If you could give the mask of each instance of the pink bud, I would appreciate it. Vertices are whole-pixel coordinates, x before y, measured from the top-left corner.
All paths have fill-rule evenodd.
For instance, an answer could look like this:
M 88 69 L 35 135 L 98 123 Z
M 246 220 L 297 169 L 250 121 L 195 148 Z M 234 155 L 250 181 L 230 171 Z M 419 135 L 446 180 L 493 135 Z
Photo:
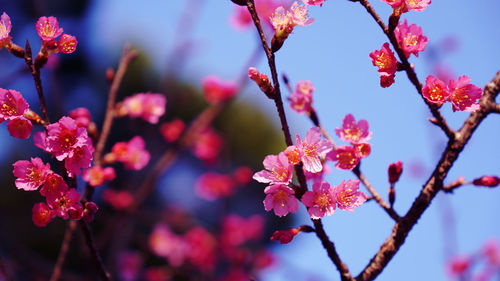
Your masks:
M 403 169 L 403 163 L 400 161 L 398 161 L 398 162 L 390 164 L 388 169 L 389 181 L 392 184 L 396 183 L 399 179 L 402 173 Z
M 475 179 L 473 182 L 474 185 L 478 186 L 495 187 L 499 185 L 500 183 L 500 178 L 499 178 L 495 176 L 483 176 L 483 177 Z
M 270 240 L 274 241 L 278 241 L 282 244 L 286 244 L 290 243 L 293 239 L 299 232 L 299 230 L 294 228 L 293 229 L 281 230 L 275 231 Z

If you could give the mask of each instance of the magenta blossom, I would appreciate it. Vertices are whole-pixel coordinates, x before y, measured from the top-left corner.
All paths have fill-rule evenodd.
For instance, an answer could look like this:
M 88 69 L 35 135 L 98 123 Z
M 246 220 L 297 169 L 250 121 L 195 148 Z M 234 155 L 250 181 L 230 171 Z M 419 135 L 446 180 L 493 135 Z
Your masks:
M 328 152 L 330 152 L 333 148 L 333 143 L 327 140 L 321 140 L 321 130 L 317 127 L 312 127 L 307 133 L 305 139 L 302 141 L 299 135 L 296 136 L 296 147 L 303 152 L 303 154 L 301 159 L 304 165 L 304 169 L 309 172 L 314 173 L 320 172 L 323 168 L 321 158 L 324 158 Z
M 322 4 L 327 0 L 302 0 L 302 2 L 306 5 L 318 5 L 322 6 Z
M 20 117 L 24 115 L 28 109 L 28 104 L 21 94 L 17 91 L 13 90 L 7 90 L 0 87 L 0 120 L 11 120 Z
M 62 34 L 62 35 L 58 42 L 57 43 L 58 50 L 60 53 L 67 54 L 73 53 L 76 49 L 78 42 L 75 36 L 74 36 L 67 34 Z
M 0 20 L 0 49 L 11 42 L 11 36 L 9 35 L 12 27 L 10 19 L 10 18 L 5 12 L 1 15 Z
M 312 109 L 312 101 L 313 103 L 312 95 L 314 88 L 311 81 L 298 81 L 295 91 L 289 98 L 290 104 L 292 109 L 298 113 L 309 113 Z
M 45 227 L 48 223 L 52 221 L 54 214 L 52 210 L 45 203 L 41 202 L 42 203 L 37 203 L 33 206 L 32 213 L 32 220 L 35 225 L 39 227 Z
M 394 74 L 397 70 L 397 60 L 393 52 L 390 48 L 389 43 L 385 42 L 380 50 L 376 50 L 369 54 L 369 55 L 372 60 L 373 65 L 379 68 L 378 72 L 382 75 L 390 76 Z
M 62 28 L 59 28 L 59 24 L 56 18 L 52 16 L 48 17 L 42 16 L 44 17 L 40 17 L 36 24 L 36 29 L 38 34 L 43 41 L 49 41 L 53 40 L 62 34 L 63 30 Z
M 72 156 L 65 159 L 65 167 L 67 171 L 69 177 L 74 177 L 80 174 L 82 168 L 84 169 L 90 167 L 92 161 L 94 149 L 92 145 L 85 145 L 80 147 L 76 147 L 73 151 Z
M 47 197 L 53 197 L 51 198 L 57 197 L 61 194 L 66 192 L 69 188 L 67 184 L 61 176 L 55 173 L 51 173 L 47 175 L 47 176 L 40 191 L 40 195 Z
M 69 157 L 71 158 L 76 148 L 86 146 L 92 146 L 91 140 L 88 136 L 86 129 L 78 126 L 74 119 L 64 116 L 56 123 L 54 123 L 47 126 L 47 134 L 45 139 L 40 144 L 40 140 L 36 141 L 40 146 L 44 146 L 45 150 L 55 156 L 57 160 L 61 161 Z M 43 138 L 43 135 L 39 135 L 36 139 Z
M 117 160 L 124 163 L 126 169 L 135 170 L 140 170 L 145 167 L 148 163 L 150 159 L 151 155 L 145 148 L 145 143 L 143 138 L 139 136 L 136 136 L 128 142 L 119 142 L 115 144 L 112 148 L 112 152 Z
M 167 101 L 163 94 L 155 93 L 139 93 L 132 96 L 125 98 L 122 105 L 118 109 L 120 117 L 127 115 L 133 118 L 139 117 L 148 122 L 152 124 L 158 123 L 160 117 L 165 113 L 165 109 Z
M 295 1 L 292 5 L 290 9 L 290 13 L 293 20 L 293 24 L 295 25 L 304 26 L 309 25 L 315 20 L 310 18 L 309 19 L 307 6 L 303 5 L 299 5 L 297 1 Z
M 265 191 L 264 191 L 267 195 L 263 202 L 266 211 L 274 210 L 275 215 L 281 217 L 286 215 L 289 213 L 295 213 L 298 209 L 299 206 L 298 201 L 294 194 L 295 194 L 294 190 L 289 187 L 281 184 L 277 184 L 266 187 Z
M 325 216 L 332 216 L 336 209 L 336 199 L 330 186 L 327 181 L 321 181 L 313 184 L 312 191 L 308 191 L 303 195 L 301 200 L 304 205 L 308 207 L 308 212 L 312 219 L 319 219 Z
M 20 117 L 13 119 L 8 122 L 7 127 L 9 132 L 12 137 L 22 139 L 28 139 L 31 134 L 33 127 L 31 121 L 24 117 Z
M 36 157 L 31 159 L 31 161 L 23 160 L 16 161 L 13 165 L 14 168 L 13 173 L 16 178 L 15 184 L 18 189 L 22 189 L 26 191 L 30 191 L 38 189 L 38 187 L 44 183 L 47 177 L 51 172 L 49 163 L 44 164 L 40 158 Z
M 206 101 L 210 104 L 216 104 L 221 103 L 227 101 L 232 98 L 237 94 L 237 86 L 234 82 L 230 81 L 222 81 L 217 77 L 213 75 L 209 75 L 203 79 L 202 84 L 203 93 Z
M 372 132 L 369 131 L 369 125 L 368 121 L 364 120 L 364 119 L 357 122 L 352 114 L 347 114 L 344 118 L 342 128 L 337 127 L 335 130 L 337 136 L 344 141 L 349 142 L 353 144 L 357 144 L 367 142 L 371 137 Z
M 293 175 L 293 165 L 290 164 L 285 152 L 282 152 L 277 155 L 270 155 L 266 156 L 263 162 L 264 166 L 266 170 L 263 170 L 254 174 L 253 179 L 259 182 L 263 183 L 278 184 L 282 184 L 286 185 L 290 183 Z
M 61 193 L 52 193 L 47 196 L 47 203 L 49 207 L 53 210 L 55 215 L 60 217 L 64 219 L 69 219 L 71 210 L 83 209 L 83 208 L 80 202 L 80 193 L 77 192 L 76 189 L 72 188 L 65 192 Z
M 452 103 L 453 111 L 459 110 L 464 111 L 474 111 L 478 109 L 478 105 L 477 101 L 482 95 L 483 91 L 482 89 L 470 83 L 471 79 L 464 75 L 459 77 L 456 83 L 452 78 L 448 84 L 448 89 L 450 90 L 450 94 L 449 99 Z M 477 105 L 475 108 L 474 105 Z
M 342 181 L 339 185 L 333 188 L 333 195 L 336 199 L 337 205 L 340 209 L 351 212 L 353 212 L 355 207 L 358 207 L 366 201 L 366 195 L 362 192 L 359 191 L 359 180 L 349 180 L 346 182 Z
M 280 6 L 289 7 L 290 0 L 255 0 L 255 6 L 260 19 L 265 25 L 263 26 L 269 28 L 271 27 L 270 18 L 275 10 Z M 244 30 L 249 27 L 253 24 L 251 16 L 247 8 L 243 6 L 236 6 L 235 4 L 233 14 L 229 20 L 231 26 L 237 30 Z
M 168 260 L 171 266 L 177 267 L 182 265 L 187 258 L 189 251 L 190 250 L 186 241 L 181 237 L 172 232 L 167 224 L 159 223 L 154 227 L 153 231 L 149 237 L 149 246 L 153 253 Z
M 425 99 L 430 102 L 440 105 L 444 103 L 449 98 L 450 94 L 448 86 L 442 81 L 438 79 L 431 75 L 426 78 L 426 83 L 422 90 L 422 94 Z
M 408 26 L 406 18 L 402 24 L 401 21 L 395 29 L 394 33 L 399 45 L 403 50 L 407 58 L 413 53 L 417 58 L 419 53 L 424 50 L 428 41 L 427 37 L 423 35 L 421 27 L 417 26 L 416 24 L 412 24 Z
M 196 181 L 195 186 L 195 193 L 200 197 L 206 200 L 213 201 L 219 198 L 223 197 L 227 197 L 233 194 L 235 190 L 235 184 L 231 176 L 227 175 L 209 172 L 204 174 Z
M 405 6 L 403 10 L 403 12 L 407 12 L 411 10 L 413 10 L 419 12 L 423 11 L 424 10 L 431 4 L 431 0 L 405 0 Z
M 358 153 L 357 149 L 351 146 L 343 145 L 345 146 L 339 146 L 334 150 L 327 154 L 327 159 L 328 159 L 334 162 L 337 162 L 335 166 L 338 169 L 347 170 L 351 170 L 355 168 L 359 164 L 360 158 L 359 151 Z

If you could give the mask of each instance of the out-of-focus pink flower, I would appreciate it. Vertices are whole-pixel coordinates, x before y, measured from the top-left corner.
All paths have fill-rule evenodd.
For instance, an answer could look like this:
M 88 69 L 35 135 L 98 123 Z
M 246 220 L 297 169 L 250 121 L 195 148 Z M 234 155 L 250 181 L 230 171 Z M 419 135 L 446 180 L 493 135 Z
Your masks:
M 227 197 L 233 194 L 235 190 L 235 186 L 231 176 L 215 173 L 210 172 L 204 174 L 196 181 L 195 186 L 195 193 L 200 197 L 206 200 L 213 201 L 219 198 L 223 197 Z
M 361 158 L 365 158 L 370 155 L 371 151 L 371 147 L 369 143 L 360 143 L 358 144 L 354 144 L 354 147 L 357 152 L 359 157 Z
M 276 259 L 273 253 L 269 250 L 265 249 L 260 249 L 262 250 L 257 251 L 254 256 L 253 259 L 253 268 L 257 270 L 261 270 L 267 268 L 273 264 L 275 263 Z
M 0 87 L 0 121 L 15 119 L 21 117 L 25 114 L 28 109 L 28 104 L 21 94 L 17 91 L 11 89 L 7 90 Z
M 500 242 L 497 238 L 494 238 L 487 240 L 482 247 L 481 251 L 489 265 L 495 268 L 499 268 L 500 266 Z
M 495 187 L 499 185 L 500 183 L 500 178 L 495 176 L 483 176 L 483 177 L 475 179 L 474 178 L 473 184 L 477 186 Z
M 160 131 L 164 139 L 168 142 L 175 142 L 180 136 L 183 132 L 185 128 L 185 124 L 182 120 L 178 119 L 172 120 L 174 121 L 163 123 L 160 127 Z
M 286 215 L 289 213 L 294 213 L 298 210 L 299 206 L 294 190 L 287 186 L 282 184 L 276 184 L 266 187 L 265 191 L 264 191 L 267 195 L 263 202 L 266 211 L 274 210 L 275 215 L 281 217 Z
M 78 42 L 75 36 L 74 36 L 67 34 L 62 34 L 62 35 L 58 42 L 57 41 L 58 51 L 64 54 L 68 54 L 73 53 L 76 49 Z
M 264 221 L 262 217 L 258 215 L 254 215 L 246 219 L 237 215 L 231 214 L 224 218 L 222 224 L 221 238 L 219 240 L 223 245 L 231 247 L 239 246 L 248 241 L 257 241 L 261 238 L 264 224 Z
M 81 127 L 78 127 L 74 119 L 64 116 L 56 123 L 54 123 L 47 126 L 47 134 L 45 139 L 43 142 L 46 151 L 55 156 L 57 160 L 61 161 L 69 157 L 73 157 L 74 150 L 78 147 L 88 146 L 88 150 L 93 150 L 91 139 L 88 136 L 86 129 Z
M 322 4 L 327 0 L 302 0 L 302 2 L 306 5 L 318 5 L 322 6 Z
M 83 215 L 83 219 L 87 222 L 92 222 L 94 218 L 96 213 L 98 210 L 98 206 L 93 202 L 86 202 L 84 208 Z
M 393 52 L 390 48 L 389 43 L 385 42 L 380 50 L 376 50 L 369 54 L 369 55 L 372 60 L 373 65 L 379 68 L 378 72 L 382 75 L 389 76 L 393 75 L 397 70 L 397 60 Z
M 357 122 L 352 114 L 347 114 L 344 118 L 342 128 L 336 127 L 335 131 L 338 137 L 344 141 L 349 142 L 353 144 L 363 143 L 368 141 L 371 137 L 372 132 L 369 131 L 369 122 L 363 119 Z
M 312 95 L 314 88 L 311 81 L 298 81 L 295 91 L 289 98 L 291 108 L 298 113 L 309 113 L 312 109 L 312 101 L 313 103 Z
M 457 277 L 464 276 L 470 268 L 472 260 L 471 257 L 463 255 L 458 255 L 450 259 L 447 263 L 447 271 L 449 275 L 453 278 Z
M 270 18 L 277 7 L 282 6 L 288 8 L 290 1 L 274 0 L 255 0 L 255 7 L 260 18 L 261 22 L 265 23 L 265 27 L 271 28 L 272 26 Z M 234 12 L 229 19 L 230 25 L 237 30 L 243 30 L 251 26 L 253 22 L 251 16 L 246 7 L 242 6 L 234 6 Z
M 31 121 L 24 117 L 19 117 L 10 120 L 7 125 L 8 130 L 10 135 L 15 138 L 22 139 L 27 139 L 30 137 L 33 127 Z
M 11 42 L 11 36 L 9 35 L 12 27 L 10 19 L 10 18 L 5 12 L 1 15 L 0 20 L 0 49 Z
M 312 219 L 319 219 L 325 216 L 332 216 L 336 209 L 336 199 L 330 186 L 327 181 L 321 181 L 313 184 L 312 191 L 308 191 L 303 195 L 301 200 L 304 205 L 308 207 L 308 212 Z
M 293 175 L 293 165 L 290 164 L 288 158 L 284 152 L 279 152 L 278 156 L 274 155 L 270 155 L 266 156 L 263 162 L 264 166 L 266 170 L 263 170 L 254 174 L 253 179 L 259 182 L 263 183 L 278 184 L 282 184 L 286 185 L 290 183 Z
M 123 116 L 127 115 L 133 118 L 139 117 L 148 122 L 152 124 L 157 124 L 161 116 L 165 113 L 165 109 L 167 101 L 166 97 L 162 94 L 156 93 L 139 93 L 125 98 L 122 104 L 118 105 L 117 111 L 119 116 Z
M 294 25 L 304 26 L 309 25 L 315 20 L 310 18 L 309 19 L 307 6 L 303 5 L 299 5 L 297 1 L 295 1 L 290 8 L 291 17 L 292 17 Z
M 117 263 L 117 269 L 120 280 L 127 281 L 133 281 L 138 279 L 139 273 L 142 266 L 143 261 L 141 256 L 139 252 L 133 251 L 123 251 L 118 254 Z
M 94 166 L 87 169 L 82 172 L 82 176 L 83 180 L 89 183 L 89 185 L 94 187 L 99 186 L 103 184 L 107 181 L 113 180 L 116 176 L 116 174 L 113 168 L 111 167 L 107 167 L 103 168 L 99 166 Z
M 448 86 L 442 81 L 438 79 L 431 75 L 426 78 L 426 83 L 422 90 L 422 94 L 424 98 L 428 100 L 429 102 L 434 103 L 439 105 L 445 102 L 449 98 L 450 94 Z
M 115 144 L 112 148 L 112 152 L 118 161 L 123 162 L 126 169 L 135 170 L 140 170 L 145 167 L 148 163 L 151 157 L 150 153 L 145 149 L 145 143 L 143 138 L 139 136 L 136 136 L 128 142 L 119 142 Z
M 405 4 L 405 9 L 404 7 L 403 12 L 407 12 L 410 10 L 412 10 L 420 12 L 426 9 L 428 5 L 432 4 L 431 3 L 431 0 L 404 0 Z
M 51 172 L 49 163 L 45 164 L 40 158 L 36 157 L 29 161 L 23 160 L 16 161 L 13 165 L 14 168 L 13 173 L 16 178 L 15 184 L 18 189 L 22 189 L 26 191 L 32 191 L 38 189 L 38 187 L 44 183 L 47 177 Z
M 353 212 L 354 208 L 358 207 L 364 203 L 367 199 L 364 193 L 359 191 L 359 180 L 349 180 L 346 182 L 342 181 L 338 186 L 333 187 L 333 195 L 336 200 L 338 208 L 346 211 Z
M 416 24 L 412 24 L 408 26 L 406 18 L 402 24 L 401 21 L 395 29 L 394 33 L 399 45 L 403 50 L 407 58 L 413 53 L 417 58 L 419 53 L 425 49 L 428 39 L 425 35 L 423 35 L 421 27 L 417 26 Z
M 197 139 L 192 148 L 194 155 L 200 159 L 209 163 L 214 163 L 223 147 L 223 138 L 212 129 L 208 128 L 199 134 Z
M 396 183 L 399 179 L 402 173 L 403 169 L 403 163 L 400 161 L 398 161 L 394 163 L 389 164 L 388 171 L 389 183 L 392 184 Z
M 51 209 L 45 203 L 41 202 L 42 203 L 37 203 L 33 206 L 32 213 L 32 220 L 35 225 L 39 227 L 45 227 L 48 223 L 52 221 L 54 215 Z
M 354 147 L 345 145 L 343 146 L 339 146 L 334 150 L 327 154 L 327 158 L 334 162 L 337 162 L 335 166 L 338 169 L 347 170 L 351 170 L 355 168 L 359 163 L 360 159 L 359 155 L 357 151 Z
M 103 193 L 102 195 L 103 201 L 110 205 L 115 209 L 120 211 L 125 209 L 129 207 L 133 204 L 134 200 L 133 196 L 130 192 L 126 191 L 116 191 L 112 189 L 106 189 Z
M 299 230 L 295 228 L 291 228 L 293 229 L 281 230 L 275 231 L 270 239 L 270 240 L 274 241 L 278 241 L 282 244 L 286 244 L 290 243 L 293 239 L 299 232 Z
M 68 116 L 73 119 L 74 119 L 77 125 L 77 126 L 87 128 L 91 122 L 92 120 L 90 113 L 88 109 L 83 107 L 79 107 L 69 112 Z
M 77 192 L 76 189 L 73 188 L 63 193 L 57 194 L 52 194 L 52 193 L 47 196 L 47 203 L 49 207 L 53 210 L 55 215 L 60 217 L 64 219 L 69 219 L 70 217 L 69 211 L 74 208 L 81 208 L 80 197 L 80 193 Z M 82 210 L 83 212 L 83 207 Z
M 41 195 L 46 197 L 50 196 L 52 197 L 56 197 L 60 194 L 65 193 L 69 188 L 67 184 L 61 176 L 55 173 L 51 173 L 47 175 L 47 176 L 40 191 Z
M 203 79 L 202 84 L 203 93 L 206 101 L 210 104 L 216 104 L 221 103 L 227 101 L 232 98 L 237 94 L 237 86 L 234 82 L 230 81 L 222 81 L 217 77 L 213 75 L 209 75 Z
M 63 29 L 59 28 L 59 24 L 56 18 L 52 16 L 48 17 L 42 16 L 44 17 L 40 17 L 36 24 L 36 29 L 38 34 L 43 41 L 49 41 L 53 40 L 59 36 L 63 33 Z
M 86 145 L 79 147 L 74 148 L 71 156 L 65 159 L 65 167 L 67 171 L 69 177 L 74 177 L 80 174 L 82 168 L 84 169 L 90 167 L 92 161 L 94 149 L 92 145 Z
M 296 136 L 296 147 L 303 152 L 301 159 L 305 170 L 314 173 L 320 172 L 323 168 L 322 164 L 321 159 L 325 157 L 327 153 L 331 151 L 333 147 L 333 143 L 325 139 L 321 140 L 321 130 L 317 127 L 312 127 L 307 133 L 305 139 L 302 141 L 299 135 Z
M 181 237 L 173 233 L 167 225 L 162 223 L 158 223 L 154 228 L 153 231 L 149 237 L 149 246 L 153 253 L 168 260 L 171 266 L 176 267 L 181 266 L 184 262 L 187 257 L 189 250 L 189 248 L 185 240 Z
M 194 227 L 187 232 L 184 237 L 188 245 L 189 249 L 188 254 L 188 258 L 189 262 L 198 267 L 201 271 L 206 272 L 213 272 L 214 270 L 217 259 L 217 241 L 213 235 L 202 227 Z
M 459 110 L 463 111 L 466 110 L 474 105 L 478 105 L 477 100 L 482 96 L 483 90 L 480 88 L 470 83 L 471 79 L 464 75 L 459 77 L 456 83 L 452 78 L 448 84 L 448 88 L 450 92 L 449 99 L 452 103 L 453 111 Z M 479 109 L 479 105 L 475 108 Z
M 247 184 L 252 180 L 253 172 L 249 167 L 243 166 L 241 167 L 240 167 L 233 172 L 233 178 L 236 183 L 242 185 Z

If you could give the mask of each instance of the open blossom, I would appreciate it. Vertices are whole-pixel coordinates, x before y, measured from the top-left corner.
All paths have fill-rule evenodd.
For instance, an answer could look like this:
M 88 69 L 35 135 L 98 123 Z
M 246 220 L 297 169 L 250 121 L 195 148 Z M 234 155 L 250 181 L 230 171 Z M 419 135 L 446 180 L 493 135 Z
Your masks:
M 438 79 L 431 75 L 426 78 L 426 83 L 422 90 L 422 94 L 425 99 L 432 103 L 438 104 L 439 105 L 445 102 L 449 98 L 450 94 L 448 87 L 444 82 Z
M 17 91 L 11 89 L 7 90 L 0 87 L 0 121 L 6 120 L 10 120 L 21 117 L 25 114 L 28 109 L 28 104 L 21 94 Z
M 431 0 L 404 0 L 405 4 L 405 9 L 404 7 L 403 12 L 407 12 L 410 10 L 412 10 L 420 12 L 424 10 L 431 4 Z
M 222 174 L 214 173 L 209 172 L 204 174 L 196 181 L 195 186 L 195 193 L 200 197 L 207 200 L 212 201 L 222 197 L 227 197 L 233 194 L 235 190 L 235 184 L 231 176 Z
M 202 84 L 203 93 L 206 100 L 209 104 L 216 104 L 224 102 L 234 97 L 237 93 L 237 86 L 234 82 L 230 81 L 222 81 L 217 76 L 209 75 L 203 79 Z
M 93 149 L 92 143 L 88 145 L 80 146 L 75 148 L 71 156 L 65 159 L 65 167 L 67 171 L 69 177 L 74 177 L 80 174 L 82 168 L 84 169 L 90 167 L 93 157 L 94 147 Z
M 344 170 L 351 170 L 355 168 L 359 164 L 360 158 L 359 154 L 355 148 L 351 146 L 344 145 L 338 147 L 334 150 L 327 154 L 327 158 L 334 162 L 337 162 L 335 166 L 336 168 Z
M 301 200 L 304 205 L 308 207 L 308 212 L 312 219 L 319 219 L 324 216 L 328 216 L 333 215 L 336 209 L 336 199 L 330 186 L 327 181 L 321 181 L 313 184 L 312 191 L 308 191 L 303 195 Z
M 139 117 L 148 122 L 152 124 L 158 123 L 160 117 L 165 113 L 165 109 L 167 101 L 166 97 L 162 94 L 156 93 L 139 93 L 132 96 L 126 97 L 123 102 L 123 103 L 118 106 L 118 115 L 123 116 L 127 115 L 133 118 Z
M 65 193 L 69 188 L 67 184 L 61 176 L 55 173 L 51 173 L 47 175 L 47 176 L 40 191 L 41 195 L 46 197 L 50 196 L 52 197 L 56 197 L 60 194 Z
M 11 39 L 10 32 L 12 27 L 10 19 L 10 18 L 5 12 L 1 15 L 0 20 L 0 49 L 6 45 L 10 43 Z
M 347 114 L 344 118 L 342 128 L 337 127 L 335 130 L 337 136 L 344 141 L 349 142 L 353 144 L 357 144 L 367 142 L 371 137 L 372 132 L 369 131 L 369 122 L 363 119 L 357 122 L 352 114 Z
M 300 163 L 303 155 L 304 154 L 303 151 L 296 146 L 295 145 L 291 145 L 286 148 L 284 152 L 287 157 L 290 164 L 292 165 L 296 165 Z
M 59 28 L 59 24 L 56 18 L 52 16 L 48 17 L 42 16 L 44 17 L 40 17 L 36 24 L 36 29 L 38 34 L 43 41 L 49 41 L 53 40 L 62 34 L 63 30 L 62 28 Z
M 282 6 L 289 7 L 289 0 L 255 0 L 255 7 L 261 21 L 267 25 L 263 25 L 271 28 L 270 18 L 277 7 Z M 238 30 L 243 30 L 251 26 L 253 22 L 250 14 L 248 10 L 245 6 L 238 6 L 234 5 L 234 14 L 229 18 L 230 25 L 234 28 Z
M 357 152 L 357 153 L 360 158 L 364 158 L 370 155 L 371 151 L 371 147 L 369 143 L 360 143 L 358 144 L 354 144 L 354 147 Z
M 24 117 L 19 117 L 13 119 L 8 122 L 7 127 L 10 135 L 15 138 L 24 139 L 28 139 L 31 134 L 33 127 L 31 121 Z
M 305 139 L 302 141 L 299 135 L 296 136 L 296 147 L 301 150 L 303 154 L 301 159 L 304 165 L 304 170 L 314 173 L 320 172 L 323 168 L 322 163 L 320 159 L 325 157 L 327 153 L 331 151 L 333 147 L 333 143 L 325 139 L 321 141 L 321 130 L 317 127 L 312 127 L 307 133 Z
M 72 188 L 65 192 L 57 194 L 50 194 L 47 198 L 47 203 L 49 207 L 53 210 L 55 215 L 60 217 L 66 219 L 70 218 L 70 211 L 76 209 L 83 209 L 80 202 L 80 193 L 77 192 L 76 189 Z
M 397 70 L 397 60 L 393 52 L 390 48 L 389 43 L 385 42 L 380 50 L 376 50 L 369 54 L 369 55 L 372 60 L 373 65 L 379 68 L 378 72 L 382 75 L 386 75 L 389 76 L 394 74 Z
M 44 164 L 40 158 L 36 157 L 29 161 L 23 160 L 16 161 L 13 165 L 14 168 L 13 173 L 16 178 L 15 183 L 16 187 L 23 190 L 30 191 L 38 189 L 38 187 L 44 183 L 47 177 L 51 172 L 49 163 Z
M 292 5 L 290 9 L 290 10 L 294 25 L 298 25 L 303 26 L 310 25 L 314 20 L 315 19 L 310 19 L 308 15 L 308 11 L 307 6 L 303 5 L 299 5 L 297 1 L 295 1 Z
M 320 5 L 320 6 L 327 0 L 302 0 L 302 2 L 306 5 Z
M 145 143 L 143 138 L 139 136 L 136 136 L 128 142 L 119 142 L 115 144 L 112 148 L 112 152 L 118 161 L 123 162 L 126 169 L 135 170 L 140 170 L 145 167 L 148 163 L 151 157 L 150 153 L 145 149 Z
M 477 100 L 482 96 L 483 90 L 480 88 L 470 83 L 471 79 L 464 75 L 459 77 L 456 83 L 452 78 L 449 82 L 448 86 L 450 93 L 449 99 L 452 103 L 453 111 L 459 110 L 464 111 L 476 111 L 470 108 L 477 104 Z M 476 109 L 480 108 L 477 106 Z
M 277 8 L 276 9 L 274 13 L 270 18 L 270 21 L 276 33 L 275 32 L 275 37 L 281 39 L 279 40 L 284 41 L 293 30 L 294 24 L 293 19 L 289 11 L 287 11 L 281 6 Z
M 68 157 L 73 157 L 74 152 L 77 147 L 92 146 L 91 140 L 88 136 L 86 129 L 81 127 L 78 127 L 74 119 L 64 116 L 56 123 L 54 123 L 47 126 L 47 134 L 42 143 L 45 146 L 44 149 L 55 156 L 57 160 L 61 161 Z M 43 135 L 41 135 L 42 139 Z
M 358 207 L 366 201 L 366 195 L 362 192 L 359 191 L 359 180 L 349 180 L 346 182 L 342 181 L 339 185 L 333 188 L 333 195 L 337 202 L 337 206 L 341 209 L 346 211 L 353 212 L 354 208 Z
M 57 43 L 59 53 L 68 54 L 73 53 L 76 49 L 78 42 L 75 36 L 63 33 L 61 37 Z
M 292 109 L 298 113 L 309 113 L 312 109 L 312 104 L 313 100 L 312 95 L 314 88 L 311 81 L 299 81 L 296 87 L 295 92 L 293 92 L 289 98 L 290 104 Z
M 46 204 L 42 202 L 38 203 L 37 203 L 33 206 L 32 213 L 32 220 L 35 225 L 39 227 L 44 227 L 53 219 L 54 215 L 53 211 Z
M 290 164 L 285 152 L 282 152 L 277 155 L 270 155 L 266 156 L 263 162 L 264 166 L 266 170 L 263 170 L 254 174 L 253 179 L 261 183 L 282 184 L 286 185 L 289 184 L 292 178 L 293 174 L 293 165 Z
M 289 213 L 294 213 L 298 210 L 299 206 L 294 190 L 289 187 L 285 185 L 279 184 L 267 186 L 264 192 L 268 195 L 264 200 L 264 206 L 266 211 L 274 210 L 275 215 L 281 217 L 286 215 Z
M 424 50 L 428 41 L 427 37 L 423 35 L 421 27 L 420 27 L 415 24 L 407 25 L 407 20 L 405 19 L 403 23 L 400 22 L 393 32 L 397 40 L 399 45 L 403 50 L 407 58 L 413 53 L 417 58 L 419 53 Z

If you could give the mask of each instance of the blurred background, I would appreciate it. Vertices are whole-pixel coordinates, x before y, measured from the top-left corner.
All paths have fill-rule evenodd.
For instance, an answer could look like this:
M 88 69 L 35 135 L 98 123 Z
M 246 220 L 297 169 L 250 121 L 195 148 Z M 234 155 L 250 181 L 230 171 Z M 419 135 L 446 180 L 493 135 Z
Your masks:
M 220 138 L 220 148 L 215 159 L 200 159 L 189 149 L 183 150 L 155 184 L 155 191 L 133 216 L 119 210 L 122 199 L 104 200 L 104 190 L 133 191 L 140 186 L 157 160 L 176 146 L 165 142 L 157 127 L 138 119 L 123 118 L 116 120 L 106 150 L 119 141 L 127 141 L 137 134 L 143 136 L 153 159 L 143 171 L 130 172 L 117 165 L 117 179 L 97 189 L 93 200 L 101 207 L 92 226 L 106 264 L 117 280 L 244 280 L 251 276 L 257 280 L 340 280 L 338 273 L 315 235 L 302 233 L 286 246 L 268 240 L 274 231 L 312 223 L 303 205 L 296 214 L 280 218 L 265 212 L 262 203 L 265 185 L 243 179 L 238 183 L 235 172 L 243 166 L 259 172 L 264 156 L 282 151 L 285 145 L 274 106 L 246 76 L 249 64 L 270 75 L 254 26 L 234 25 L 238 10 L 230 0 L 139 1 L 125 0 L 89 1 L 35 0 L 1 1 L 0 12 L 6 12 L 11 17 L 13 42 L 22 47 L 27 39 L 36 53 L 41 44 L 34 27 L 40 16 L 56 16 L 64 30 L 78 39 L 77 51 L 69 55 L 53 55 L 41 74 L 52 121 L 78 107 L 88 107 L 99 129 L 103 119 L 109 85 L 105 75 L 107 67 L 116 67 L 124 44 L 128 43 L 141 54 L 130 66 L 119 90 L 118 100 L 139 92 L 163 93 L 168 100 L 165 114 L 159 124 L 179 118 L 187 124 L 209 107 L 202 94 L 202 79 L 212 74 L 225 81 L 234 81 L 239 87 L 237 98 L 223 108 L 212 124 L 213 130 Z M 399 160 L 403 162 L 403 174 L 396 187 L 395 209 L 403 216 L 434 168 L 446 144 L 445 134 L 426 120 L 430 112 L 404 73 L 397 72 L 395 84 L 385 90 L 379 86 L 379 76 L 368 55 L 388 40 L 361 5 L 347 1 L 327 0 L 322 7 L 311 6 L 308 13 L 315 21 L 309 26 L 296 28 L 276 55 L 278 72 L 288 76 L 293 85 L 300 80 L 311 80 L 315 88 L 313 104 L 323 125 L 332 136 L 346 114 L 368 120 L 372 133 L 372 154 L 362 161 L 361 169 L 380 194 L 386 196 L 388 189 L 387 166 Z M 466 185 L 449 194 L 440 193 L 410 233 L 404 245 L 377 280 L 453 280 L 446 268 L 449 260 L 456 255 L 477 255 L 487 241 L 500 237 L 498 220 L 500 191 Z M 405 13 L 401 18 L 420 26 L 430 42 L 418 58 L 410 57 L 421 82 L 430 74 L 448 75 L 456 80 L 461 75 L 468 75 L 474 84 L 482 88 L 500 70 L 499 1 L 459 1 L 443 0 L 433 2 L 425 11 Z M 15 189 L 11 166 L 15 161 L 38 156 L 49 162 L 49 157 L 33 145 L 33 139 L 21 140 L 11 138 L 4 124 L 0 129 L 1 188 L 0 205 L 0 255 L 10 276 L 15 280 L 49 280 L 67 223 L 57 218 L 45 228 L 35 227 L 31 220 L 31 207 L 42 199 L 38 193 Z M 392 230 L 393 220 L 372 200 L 351 213 L 340 211 L 322 220 L 341 257 L 355 276 L 362 270 Z M 462 175 L 469 181 L 483 175 L 500 175 L 499 117 L 490 115 L 480 126 L 451 170 L 444 183 L 450 183 Z M 33 81 L 23 61 L 2 50 L 0 54 L 0 88 L 20 90 L 32 109 L 40 112 Z M 207 231 L 207 253 L 201 254 L 200 263 L 212 265 L 205 269 L 193 261 L 180 262 L 170 255 L 161 256 L 154 247 L 168 247 L 197 226 Z M 81 234 L 75 234 L 61 280 L 95 280 L 97 275 Z M 211 201 L 202 198 L 193 190 L 198 178 L 208 172 L 230 175 L 234 192 L 229 196 Z M 295 113 L 285 103 L 292 134 L 304 135 L 312 125 L 306 116 Z M 442 112 L 452 128 L 458 129 L 468 116 L 467 112 L 452 112 L 450 104 L 444 104 Z M 336 170 L 331 163 L 332 172 L 324 178 L 333 185 L 355 177 L 351 172 Z M 378 0 L 372 0 L 372 5 L 384 20 L 391 12 L 390 6 Z M 481 275 L 484 265 L 479 263 L 471 268 L 470 281 Z M 240 238 L 231 247 L 224 244 L 230 234 Z M 151 239 L 152 232 L 166 238 Z M 284 98 L 290 94 L 283 85 L 282 90 Z

